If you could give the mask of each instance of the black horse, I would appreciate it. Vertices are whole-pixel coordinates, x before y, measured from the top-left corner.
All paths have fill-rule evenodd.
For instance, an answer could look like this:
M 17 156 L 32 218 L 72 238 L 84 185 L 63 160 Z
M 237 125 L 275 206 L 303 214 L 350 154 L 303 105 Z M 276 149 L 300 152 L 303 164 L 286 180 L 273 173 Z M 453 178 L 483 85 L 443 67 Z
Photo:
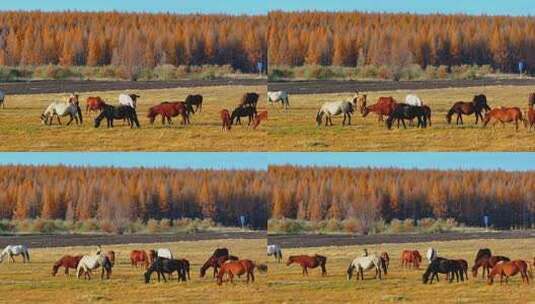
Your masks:
M 240 106 L 243 106 L 248 105 L 253 107 L 256 108 L 258 102 L 259 96 L 257 93 L 251 92 L 249 92 L 244 94 L 240 103 Z
M 188 95 L 185 100 L 185 104 L 191 107 L 194 105 L 196 106 L 195 111 L 201 111 L 202 109 L 203 96 L 201 95 Z M 192 108 L 192 113 L 196 113 L 193 110 Z M 188 110 L 189 111 L 188 107 L 186 107 Z
M 211 256 L 215 257 L 220 258 L 218 257 L 228 256 L 230 255 L 229 250 L 226 248 L 217 248 L 216 250 L 215 248 L 213 255 Z
M 430 108 L 423 106 L 414 106 L 402 103 L 400 103 L 395 105 L 394 109 L 387 119 L 386 122 L 388 129 L 391 129 L 394 121 L 396 119 L 399 127 L 400 120 L 404 128 L 406 128 L 405 119 L 411 120 L 417 118 L 418 122 L 417 127 L 425 128 L 427 125 L 427 117 L 431 115 L 430 112 Z
M 169 274 L 169 277 L 172 273 L 177 272 L 178 276 L 177 281 L 187 281 L 189 266 L 189 262 L 186 263 L 185 260 L 167 259 L 168 258 L 157 257 L 155 261 L 151 264 L 145 273 L 144 272 L 145 283 L 149 283 L 152 273 L 156 272 L 158 276 L 158 282 L 160 282 L 160 276 L 164 277 L 163 278 L 164 282 L 168 282 L 164 274 Z
M 477 261 L 484 257 L 486 258 L 490 258 L 492 255 L 491 250 L 488 248 L 482 248 L 481 250 L 480 248 L 476 254 L 475 261 L 474 263 L 477 263 Z
M 257 108 L 250 105 L 241 105 L 232 111 L 231 118 L 231 125 L 234 124 L 234 120 L 236 120 L 236 124 L 242 125 L 241 124 L 240 116 L 241 117 L 247 117 L 249 118 L 248 123 L 249 126 L 257 113 L 256 109 Z
M 192 103 L 188 103 L 187 100 L 184 102 L 179 102 L 183 104 L 185 109 L 186 109 L 186 113 L 188 118 L 187 120 L 187 124 L 189 124 L 190 123 L 189 118 L 190 114 L 194 114 L 195 112 L 195 111 L 192 105 L 193 105 Z
M 119 105 L 121 106 L 115 106 L 104 104 L 103 109 L 99 116 L 95 117 L 95 128 L 99 127 L 102 120 L 105 118 L 107 119 L 107 127 L 113 127 L 113 119 L 124 119 L 128 120 L 130 126 L 133 128 L 134 124 L 139 128 L 140 126 L 135 109 L 129 106 Z
M 436 278 L 437 282 L 439 281 L 438 273 L 448 274 L 449 279 L 450 284 L 455 277 L 458 283 L 460 278 L 464 282 L 463 269 L 462 264 L 455 260 L 451 260 L 439 257 L 437 257 L 431 262 L 422 277 L 424 284 L 432 284 L 434 278 Z

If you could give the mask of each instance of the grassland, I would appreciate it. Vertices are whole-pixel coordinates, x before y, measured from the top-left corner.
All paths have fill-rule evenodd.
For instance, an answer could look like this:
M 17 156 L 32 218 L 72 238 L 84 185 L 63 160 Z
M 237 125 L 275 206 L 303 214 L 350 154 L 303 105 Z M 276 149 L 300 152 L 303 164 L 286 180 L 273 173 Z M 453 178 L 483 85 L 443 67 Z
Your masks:
M 91 252 L 95 247 L 74 247 L 35 249 L 30 251 L 32 262 L 28 264 L 19 263 L 14 264 L 0 263 L 0 303 L 9 299 L 9 303 L 91 303 L 95 302 L 118 303 L 152 303 L 156 302 L 173 303 L 261 303 L 267 296 L 267 275 L 257 273 L 255 283 L 247 285 L 242 279 L 233 286 L 225 285 L 221 288 L 210 278 L 199 279 L 199 268 L 217 246 L 227 246 L 233 254 L 243 258 L 249 258 L 259 263 L 265 262 L 265 239 L 249 240 L 228 239 L 222 240 L 167 243 L 157 244 L 141 244 L 105 246 L 105 250 L 115 250 L 118 254 L 118 262 L 114 268 L 111 280 L 102 282 L 99 277 L 89 281 L 75 279 L 73 271 L 68 278 L 61 271 L 55 278 L 50 275 L 52 264 L 64 254 L 81 254 Z M 130 250 L 142 248 L 147 249 L 156 247 L 169 247 L 176 257 L 186 257 L 192 264 L 192 280 L 185 283 L 177 283 L 176 279 L 167 283 L 154 281 L 146 285 L 143 280 L 143 270 L 133 268 L 129 265 L 128 254 Z
M 364 246 L 301 248 L 284 250 L 285 256 L 297 254 L 321 254 L 327 256 L 327 266 L 328 276 L 322 278 L 318 269 L 310 270 L 308 278 L 302 276 L 300 267 L 296 265 L 288 267 L 284 264 L 278 264 L 272 261 L 269 265 L 270 269 L 269 280 L 270 300 L 274 303 L 282 302 L 291 303 L 405 303 L 533 303 L 535 296 L 535 289 L 531 286 L 522 285 L 520 277 L 513 277 L 508 285 L 495 284 L 490 287 L 480 276 L 474 280 L 471 275 L 468 281 L 450 284 L 440 276 L 440 282 L 425 286 L 422 282 L 422 276 L 426 262 L 420 270 L 405 270 L 400 267 L 399 255 L 403 249 L 418 249 L 422 254 L 430 246 L 437 248 L 440 256 L 467 259 L 471 268 L 477 248 L 489 247 L 496 254 L 533 261 L 535 239 L 524 239 L 522 240 L 482 240 L 397 244 L 370 245 L 365 247 L 371 252 L 388 251 L 391 258 L 389 272 L 383 281 L 373 279 L 373 272 L 365 273 L 365 281 L 347 281 L 346 274 L 347 267 L 354 257 L 363 253 Z

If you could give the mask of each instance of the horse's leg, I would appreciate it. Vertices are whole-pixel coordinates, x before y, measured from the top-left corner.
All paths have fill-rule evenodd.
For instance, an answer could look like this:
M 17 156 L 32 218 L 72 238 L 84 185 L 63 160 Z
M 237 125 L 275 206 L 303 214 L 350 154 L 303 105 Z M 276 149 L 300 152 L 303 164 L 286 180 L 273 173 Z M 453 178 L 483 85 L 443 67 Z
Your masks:
M 406 125 L 403 118 L 402 120 L 401 118 L 401 121 L 403 125 L 404 129 L 406 129 Z
M 70 114 L 69 113 L 70 119 L 67 124 L 67 126 L 70 125 L 73 120 L 73 116 L 74 115 Z

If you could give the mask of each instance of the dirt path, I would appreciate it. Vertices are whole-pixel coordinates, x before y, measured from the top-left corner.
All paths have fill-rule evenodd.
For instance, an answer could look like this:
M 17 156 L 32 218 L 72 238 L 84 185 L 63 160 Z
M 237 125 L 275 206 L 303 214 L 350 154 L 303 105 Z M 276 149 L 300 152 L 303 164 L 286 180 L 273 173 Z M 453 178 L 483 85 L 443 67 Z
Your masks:
M 401 81 L 397 82 L 391 81 L 349 81 L 327 80 L 303 81 L 279 82 L 270 82 L 267 88 L 271 91 L 276 91 L 283 90 L 293 94 L 320 94 L 329 93 L 352 92 L 357 90 L 365 92 L 376 91 L 407 90 L 432 89 L 442 88 L 465 87 L 493 86 L 502 85 L 511 85 L 522 86 L 535 85 L 535 77 L 528 79 L 492 79 L 470 80 L 440 80 L 418 81 Z
M 193 80 L 171 81 L 84 81 L 62 80 L 51 80 L 20 82 L 6 82 L 0 83 L 0 89 L 6 92 L 6 94 L 14 94 L 18 95 L 54 93 L 73 92 L 111 91 L 118 90 L 134 90 L 161 89 L 185 87 L 225 86 L 228 85 L 238 85 L 249 86 L 266 84 L 267 81 L 262 79 L 219 79 L 215 80 Z
M 161 243 L 166 242 L 189 241 L 228 239 L 262 239 L 266 237 L 266 231 L 260 231 L 256 232 L 228 232 L 230 233 L 216 232 L 184 233 L 172 234 L 150 234 L 128 235 L 82 235 L 78 234 L 66 235 L 37 234 L 27 235 L 0 235 L 0 249 L 10 244 L 23 244 L 31 248 L 57 247 L 74 246 L 99 245 L 142 243 Z
M 362 235 L 268 235 L 268 244 L 277 244 L 284 248 L 320 247 L 325 246 L 343 246 L 373 244 L 394 243 L 411 243 L 420 242 L 443 241 L 465 240 L 474 239 L 510 239 L 535 238 L 535 231 L 505 231 L 501 232 L 460 233 L 454 232 L 450 233 L 428 234 L 406 234 Z

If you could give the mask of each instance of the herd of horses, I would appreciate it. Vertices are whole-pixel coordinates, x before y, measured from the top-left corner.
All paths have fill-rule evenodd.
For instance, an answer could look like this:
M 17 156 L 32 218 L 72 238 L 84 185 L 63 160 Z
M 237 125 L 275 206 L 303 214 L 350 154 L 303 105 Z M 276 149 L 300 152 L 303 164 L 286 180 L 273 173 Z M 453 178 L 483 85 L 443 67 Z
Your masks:
M 178 282 L 185 282 L 191 280 L 189 259 L 181 258 L 175 258 L 169 248 L 159 248 L 146 251 L 141 249 L 132 250 L 129 255 L 129 263 L 132 267 L 144 269 L 143 278 L 145 283 L 149 283 L 153 274 L 156 273 L 158 282 L 162 279 L 167 282 L 176 271 Z M 249 259 L 241 259 L 237 256 L 231 255 L 228 248 L 217 248 L 200 269 L 200 277 L 203 278 L 209 269 L 213 267 L 213 277 L 220 286 L 226 281 L 234 282 L 234 278 L 245 275 L 247 283 L 255 281 L 255 270 L 262 272 L 267 272 L 267 264 L 257 264 Z M 64 255 L 52 265 L 52 276 L 56 276 L 62 267 L 67 277 L 70 269 L 76 270 L 76 277 L 90 280 L 92 276 L 92 271 L 101 270 L 101 280 L 110 279 L 112 274 L 112 269 L 115 265 L 117 257 L 115 251 L 111 250 L 104 252 L 99 244 L 94 252 L 86 255 Z M 0 256 L 0 263 L 8 256 L 11 263 L 15 263 L 15 256 L 22 256 L 24 263 L 30 263 L 29 249 L 23 245 L 9 245 L 2 252 Z

